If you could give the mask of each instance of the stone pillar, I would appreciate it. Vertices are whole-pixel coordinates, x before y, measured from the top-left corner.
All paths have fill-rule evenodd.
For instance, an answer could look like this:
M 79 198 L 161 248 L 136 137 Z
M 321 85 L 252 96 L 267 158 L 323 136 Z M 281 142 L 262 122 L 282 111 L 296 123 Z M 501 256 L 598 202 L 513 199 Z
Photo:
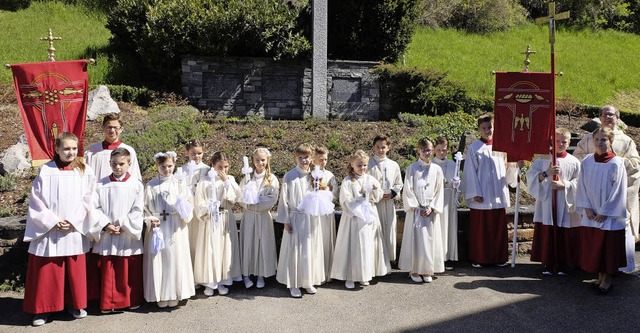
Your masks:
M 313 49 L 312 72 L 312 116 L 323 119 L 327 119 L 328 115 L 327 98 L 327 42 L 328 0 L 313 0 L 313 6 L 312 10 L 313 16 Z

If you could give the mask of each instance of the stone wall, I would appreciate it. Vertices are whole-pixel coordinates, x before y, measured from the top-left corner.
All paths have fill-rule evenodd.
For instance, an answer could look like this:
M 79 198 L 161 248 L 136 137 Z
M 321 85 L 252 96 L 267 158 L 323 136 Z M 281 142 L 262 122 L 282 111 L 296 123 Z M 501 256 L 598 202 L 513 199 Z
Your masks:
M 311 95 L 312 75 L 310 61 L 278 61 L 262 58 L 221 58 L 189 56 L 182 59 L 182 93 L 197 107 L 223 116 L 258 116 L 270 119 L 300 120 L 313 115 Z M 378 63 L 355 61 L 329 61 L 327 82 L 329 118 L 356 120 L 379 120 L 379 87 L 377 79 L 369 70 Z

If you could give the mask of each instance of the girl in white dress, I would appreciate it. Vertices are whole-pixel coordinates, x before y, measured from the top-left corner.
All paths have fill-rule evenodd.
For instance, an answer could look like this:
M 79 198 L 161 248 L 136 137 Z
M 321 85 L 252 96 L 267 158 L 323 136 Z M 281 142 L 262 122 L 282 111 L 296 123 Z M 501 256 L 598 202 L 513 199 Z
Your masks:
M 157 302 L 159 308 L 178 306 L 180 300 L 187 299 L 195 294 L 192 262 L 190 257 L 189 240 L 187 225 L 193 218 L 193 209 L 191 192 L 184 182 L 173 176 L 177 154 L 171 151 L 156 154 L 154 158 L 159 175 L 151 180 L 145 187 L 145 222 L 147 226 L 143 259 L 144 295 L 147 302 Z
M 211 162 L 212 167 L 206 177 L 197 184 L 195 199 L 195 210 L 197 217 L 197 223 L 191 226 L 197 228 L 197 237 L 195 246 L 194 277 L 196 283 L 205 286 L 204 295 L 212 296 L 216 288 L 220 295 L 225 295 L 229 292 L 226 286 L 230 285 L 235 281 L 241 281 L 240 257 L 237 225 L 231 209 L 239 196 L 239 188 L 233 176 L 228 175 L 229 163 L 225 155 L 219 151 L 213 154 Z
M 270 162 L 271 154 L 267 148 L 259 148 L 253 151 L 251 158 L 254 169 L 245 165 L 243 172 L 245 176 L 240 183 L 240 204 L 244 209 L 240 226 L 240 243 L 243 280 L 247 289 L 254 285 L 249 275 L 257 276 L 256 288 L 264 288 L 265 284 L 264 278 L 275 275 L 277 266 L 277 259 L 275 238 L 273 222 L 273 218 L 270 212 L 277 202 L 279 193 L 279 182 L 276 176 L 271 173 Z
M 399 260 L 399 269 L 410 271 L 410 277 L 414 282 L 419 283 L 423 281 L 428 283 L 432 282 L 434 273 L 444 272 L 445 250 L 443 245 L 442 228 L 442 217 L 444 206 L 444 178 L 442 170 L 437 164 L 432 163 L 434 145 L 428 140 L 423 138 L 418 144 L 418 150 L 419 160 L 411 164 L 407 169 L 405 177 L 403 196 L 403 205 L 406 212 L 406 218 L 403 233 L 403 238 Z
M 337 236 L 331 272 L 331 277 L 340 280 L 345 280 L 345 287 L 351 289 L 355 287 L 354 281 L 358 281 L 363 286 L 367 286 L 374 276 L 382 276 L 387 274 L 391 269 L 389 258 L 384 248 L 382 231 L 375 203 L 382 199 L 383 191 L 378 181 L 373 177 L 367 174 L 368 155 L 362 150 L 358 150 L 350 155 L 347 170 L 348 176 L 343 180 L 340 190 L 340 203 L 343 210 Z

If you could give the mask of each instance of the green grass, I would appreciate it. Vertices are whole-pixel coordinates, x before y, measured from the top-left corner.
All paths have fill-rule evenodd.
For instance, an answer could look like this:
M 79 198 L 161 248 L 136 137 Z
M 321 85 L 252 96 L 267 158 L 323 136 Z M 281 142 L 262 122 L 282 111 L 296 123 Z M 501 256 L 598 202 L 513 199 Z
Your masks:
M 47 37 L 49 27 L 55 36 L 61 36 L 62 40 L 54 41 L 56 60 L 73 60 L 94 57 L 97 61 L 96 66 L 89 66 L 89 80 L 91 84 L 104 83 L 108 65 L 108 59 L 100 50 L 105 48 L 111 35 L 110 31 L 105 28 L 106 15 L 87 10 L 80 6 L 69 5 L 59 2 L 33 2 L 29 8 L 15 12 L 7 11 L 0 11 L 0 64 L 5 64 L 48 61 L 48 42 L 39 40 L 40 37 Z M 11 70 L 1 69 L 0 74 L 0 84 L 12 83 Z
M 450 79 L 463 84 L 471 94 L 479 96 L 493 96 L 495 77 L 490 74 L 491 71 L 521 71 L 523 67 L 524 55 L 520 54 L 530 44 L 533 51 L 538 51 L 531 58 L 530 71 L 550 71 L 550 47 L 548 39 L 549 34 L 547 26 L 526 25 L 508 31 L 483 35 L 470 34 L 450 29 L 418 29 L 405 55 L 406 65 L 431 68 L 449 73 Z M 592 32 L 588 31 L 571 31 L 559 30 L 556 35 L 555 53 L 556 57 L 556 70 L 565 74 L 557 79 L 557 97 L 568 98 L 580 104 L 601 105 L 612 102 L 616 93 L 629 93 L 640 89 L 640 61 L 636 60 L 640 52 L 640 36 L 613 31 Z

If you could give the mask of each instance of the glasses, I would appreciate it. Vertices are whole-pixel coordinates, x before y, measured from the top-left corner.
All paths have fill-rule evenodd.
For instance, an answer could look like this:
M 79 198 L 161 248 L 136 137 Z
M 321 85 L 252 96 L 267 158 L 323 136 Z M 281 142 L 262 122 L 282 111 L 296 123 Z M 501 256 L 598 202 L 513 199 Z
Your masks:
M 122 127 L 120 126 L 105 126 L 105 129 L 108 130 L 113 130 L 118 131 L 122 129 Z

